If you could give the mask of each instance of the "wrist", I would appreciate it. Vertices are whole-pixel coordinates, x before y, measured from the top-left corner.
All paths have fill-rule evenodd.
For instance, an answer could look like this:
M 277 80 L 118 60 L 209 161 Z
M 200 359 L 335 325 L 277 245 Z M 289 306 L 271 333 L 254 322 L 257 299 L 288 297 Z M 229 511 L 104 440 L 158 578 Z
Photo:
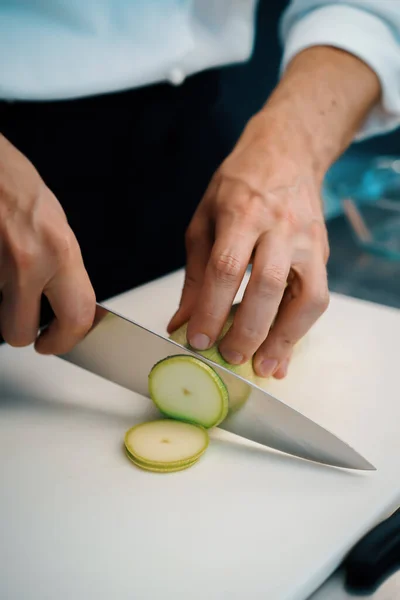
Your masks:
M 350 144 L 362 123 L 380 96 L 380 85 L 376 74 L 361 60 L 346 52 L 329 47 L 314 47 L 300 53 L 292 60 L 278 85 L 260 112 L 266 119 L 291 140 L 291 151 L 300 156 L 302 161 L 308 160 L 303 155 L 304 151 L 315 175 L 321 181 L 331 165 Z

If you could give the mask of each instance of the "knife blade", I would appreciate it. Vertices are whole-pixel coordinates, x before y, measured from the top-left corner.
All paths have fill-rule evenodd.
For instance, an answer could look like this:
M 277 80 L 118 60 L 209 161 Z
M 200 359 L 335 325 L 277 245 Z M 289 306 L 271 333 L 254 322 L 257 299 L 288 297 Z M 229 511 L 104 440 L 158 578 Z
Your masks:
M 91 329 L 84 339 L 69 352 L 60 356 L 60 358 L 148 398 L 148 375 L 155 363 L 170 355 L 183 354 L 196 356 L 213 367 L 227 384 L 234 378 L 238 378 L 249 387 L 249 399 L 239 411 L 228 416 L 218 427 L 241 437 L 296 457 L 332 466 L 360 470 L 376 470 L 373 465 L 346 443 L 324 428 L 259 387 L 195 352 L 157 333 L 151 331 L 101 304 L 97 304 L 95 320 Z

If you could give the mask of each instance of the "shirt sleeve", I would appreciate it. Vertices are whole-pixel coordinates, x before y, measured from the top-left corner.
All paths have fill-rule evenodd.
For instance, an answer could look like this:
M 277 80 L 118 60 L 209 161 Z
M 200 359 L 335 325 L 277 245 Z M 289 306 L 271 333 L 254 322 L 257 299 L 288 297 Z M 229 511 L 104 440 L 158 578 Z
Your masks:
M 361 59 L 375 71 L 381 83 L 382 95 L 380 102 L 372 109 L 355 137 L 355 141 L 364 139 L 391 131 L 400 126 L 400 0 L 340 0 L 335 2 L 328 0 L 292 0 L 282 15 L 280 26 L 280 35 L 284 48 L 281 69 L 282 74 L 290 60 L 302 50 L 317 45 L 329 45 L 345 50 Z

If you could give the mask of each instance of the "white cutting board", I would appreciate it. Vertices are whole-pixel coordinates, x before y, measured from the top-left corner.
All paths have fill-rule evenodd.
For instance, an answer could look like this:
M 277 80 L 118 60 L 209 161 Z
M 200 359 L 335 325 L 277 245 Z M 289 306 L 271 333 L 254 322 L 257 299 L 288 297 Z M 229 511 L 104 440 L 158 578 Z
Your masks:
M 373 473 L 357 473 L 325 467 L 238 442 L 226 434 L 215 432 L 209 450 L 197 466 L 173 475 L 148 474 L 137 469 L 123 455 L 122 442 L 125 429 L 154 413 L 148 401 L 54 357 L 38 357 L 32 349 L 0 348 L 0 599 L 14 600 L 304 600 L 334 571 L 353 542 L 400 503 L 400 431 L 399 362 L 400 312 L 333 295 L 329 310 L 314 328 L 285 381 L 271 383 L 271 391 L 350 443 L 379 469 Z M 183 273 L 178 273 L 117 298 L 108 305 L 162 333 L 179 300 Z

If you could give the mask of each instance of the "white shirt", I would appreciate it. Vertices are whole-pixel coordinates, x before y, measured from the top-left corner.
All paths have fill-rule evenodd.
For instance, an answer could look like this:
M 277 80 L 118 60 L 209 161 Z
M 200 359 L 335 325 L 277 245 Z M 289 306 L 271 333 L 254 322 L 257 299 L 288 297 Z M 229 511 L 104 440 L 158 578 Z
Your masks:
M 255 16 L 258 0 L 0 0 L 0 99 L 46 100 L 73 98 L 138 87 L 161 81 L 179 85 L 191 74 L 213 67 L 243 62 L 249 59 L 252 53 L 255 29 Z M 400 0 L 292 0 L 281 19 L 280 32 L 283 48 L 282 71 L 291 58 L 302 49 L 318 44 L 330 44 L 353 53 L 372 67 L 380 79 L 383 91 L 382 102 L 372 111 L 358 135 L 358 139 L 395 128 L 400 124 Z

